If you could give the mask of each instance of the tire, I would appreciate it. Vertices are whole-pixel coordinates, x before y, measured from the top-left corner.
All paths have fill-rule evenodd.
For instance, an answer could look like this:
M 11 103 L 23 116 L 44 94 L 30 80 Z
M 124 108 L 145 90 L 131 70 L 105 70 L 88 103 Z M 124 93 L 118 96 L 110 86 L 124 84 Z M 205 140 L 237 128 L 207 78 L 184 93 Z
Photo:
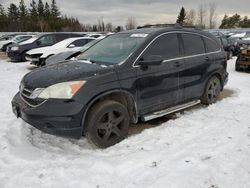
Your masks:
M 235 65 L 235 71 L 241 71 L 241 68 L 239 67 L 240 57 L 237 57 L 237 59 Z
M 129 115 L 127 109 L 121 103 L 114 101 L 110 100 L 106 100 L 98 103 L 91 108 L 87 115 L 85 123 L 84 133 L 89 142 L 95 145 L 100 148 L 106 148 L 120 142 L 121 141 L 126 138 L 128 134 L 128 130 L 130 122 Z
M 26 57 L 26 52 L 23 52 L 21 55 L 21 62 L 26 62 L 27 61 L 25 55 Z
M 221 90 L 221 83 L 218 77 L 216 76 L 214 76 L 210 78 L 207 83 L 205 88 L 204 93 L 201 99 L 201 103 L 206 105 L 210 105 L 211 104 L 216 103 L 217 99 L 218 100 Z
M 229 59 L 232 59 L 233 57 L 233 53 L 230 49 L 229 54 Z

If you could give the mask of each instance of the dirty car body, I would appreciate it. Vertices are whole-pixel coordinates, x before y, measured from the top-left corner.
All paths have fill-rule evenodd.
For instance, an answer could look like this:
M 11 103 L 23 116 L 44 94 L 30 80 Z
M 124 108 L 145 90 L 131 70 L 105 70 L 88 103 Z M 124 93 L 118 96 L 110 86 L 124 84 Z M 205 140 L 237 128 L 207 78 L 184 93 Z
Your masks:
M 210 34 L 199 30 L 169 27 L 171 28 L 155 28 L 141 29 L 123 32 L 109 36 L 87 50 L 75 61 L 62 63 L 43 67 L 33 71 L 24 76 L 20 85 L 19 91 L 13 99 L 12 103 L 13 111 L 16 115 L 35 127 L 47 133 L 78 138 L 85 134 L 86 124 L 89 123 L 86 119 L 94 105 L 101 101 L 109 100 L 118 101 L 112 105 L 122 104 L 127 112 L 126 117 L 129 115 L 129 122 L 135 123 L 140 119 L 144 121 L 155 118 L 158 113 L 154 113 L 164 109 L 181 105 L 194 100 L 198 101 L 202 97 L 208 81 L 212 77 L 218 77 L 221 91 L 228 80 L 228 74 L 226 71 L 227 64 L 224 51 L 217 41 L 217 39 Z M 190 47 L 189 43 L 193 45 L 193 38 L 198 39 L 201 46 L 197 46 L 195 49 L 202 52 L 188 51 Z M 205 42 L 211 43 L 211 49 Z M 170 50 L 165 51 L 166 47 Z M 165 40 L 169 42 L 161 42 Z M 185 43 L 182 41 L 190 41 Z

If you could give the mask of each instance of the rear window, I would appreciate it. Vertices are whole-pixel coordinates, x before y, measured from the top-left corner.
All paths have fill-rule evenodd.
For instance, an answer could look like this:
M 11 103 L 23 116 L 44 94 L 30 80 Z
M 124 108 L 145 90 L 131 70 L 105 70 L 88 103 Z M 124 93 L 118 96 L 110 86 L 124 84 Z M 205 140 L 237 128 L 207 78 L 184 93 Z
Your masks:
M 89 42 L 88 39 L 81 39 L 77 40 L 71 43 L 73 44 L 77 47 L 79 47 L 83 46 Z
M 206 46 L 208 54 L 210 52 L 214 52 L 220 50 L 220 46 L 214 41 L 211 39 L 205 37 L 202 39 L 204 39 Z
M 204 43 L 201 36 L 193 34 L 182 34 L 183 41 L 184 45 L 184 50 L 186 55 L 189 56 L 193 55 L 204 54 L 205 52 L 205 48 Z

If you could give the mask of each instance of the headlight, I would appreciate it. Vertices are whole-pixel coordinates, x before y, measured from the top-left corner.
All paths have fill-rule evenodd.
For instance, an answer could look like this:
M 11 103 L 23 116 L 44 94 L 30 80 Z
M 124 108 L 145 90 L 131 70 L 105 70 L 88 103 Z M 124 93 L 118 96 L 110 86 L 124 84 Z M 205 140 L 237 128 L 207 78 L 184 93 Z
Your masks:
M 87 82 L 85 81 L 72 81 L 70 82 L 66 82 L 60 83 L 50 86 L 46 88 L 41 91 L 41 89 L 37 89 L 33 91 L 37 93 L 34 95 L 38 95 L 38 98 L 47 99 L 51 98 L 62 99 L 71 99 L 76 92 Z
M 13 47 L 10 49 L 13 51 L 18 51 L 19 49 L 19 47 L 17 46 Z

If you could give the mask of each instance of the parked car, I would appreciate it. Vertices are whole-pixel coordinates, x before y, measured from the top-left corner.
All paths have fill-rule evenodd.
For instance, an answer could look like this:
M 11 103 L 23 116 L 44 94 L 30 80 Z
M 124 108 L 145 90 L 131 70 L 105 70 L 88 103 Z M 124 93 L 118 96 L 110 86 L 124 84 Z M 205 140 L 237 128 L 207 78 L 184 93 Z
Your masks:
M 40 68 L 25 75 L 20 84 L 20 91 L 13 97 L 12 106 L 14 114 L 35 127 L 47 133 L 75 138 L 79 138 L 83 135 L 92 143 L 99 147 L 104 148 L 114 145 L 127 137 L 130 123 L 136 123 L 140 120 L 146 121 L 193 106 L 200 103 L 208 105 L 216 102 L 228 79 L 227 66 L 227 61 L 224 50 L 214 36 L 201 30 L 178 27 L 170 27 L 166 28 L 150 28 L 126 31 L 109 36 L 97 43 L 82 54 L 76 62 L 58 64 Z
M 227 59 L 229 59 L 227 60 L 232 59 L 233 56 L 234 46 L 235 45 L 231 45 L 228 40 L 228 38 L 224 36 L 217 36 L 217 38 L 220 42 L 224 49 L 227 54 Z
M 0 41 L 10 40 L 11 39 L 17 35 L 18 34 L 8 34 L 4 35 L 0 37 Z
M 247 39 L 249 40 L 242 40 L 238 42 L 238 44 L 240 48 L 240 53 L 238 55 L 235 66 L 235 70 L 238 71 L 249 71 L 250 69 L 250 38 Z
M 8 46 L 12 44 L 16 44 L 27 40 L 35 36 L 36 35 L 16 35 L 16 36 L 9 40 L 1 41 L 0 43 L 0 47 L 1 51 L 6 52 Z
M 45 65 L 49 65 L 61 63 L 66 62 L 64 61 L 74 59 L 78 56 L 91 47 L 104 38 L 106 37 L 104 36 L 100 37 L 98 37 L 98 38 L 88 43 L 82 47 L 80 48 L 74 49 L 69 51 L 63 52 L 53 55 L 49 57 L 45 60 Z
M 8 57 L 13 61 L 26 61 L 25 56 L 26 56 L 26 52 L 32 49 L 49 46 L 51 46 L 65 39 L 69 38 L 78 37 L 82 37 L 82 35 L 81 34 L 69 33 L 48 33 L 46 34 L 42 34 L 32 38 L 28 40 L 18 44 L 14 44 L 10 46 L 9 50 L 7 53 Z
M 232 53 L 233 51 L 233 56 L 238 56 L 238 55 L 240 52 L 240 48 L 238 44 L 238 42 L 240 39 L 241 38 L 231 36 L 231 37 L 228 38 L 228 41 L 231 46 L 233 46 L 233 50 Z
M 32 62 L 30 63 L 33 64 L 37 66 L 44 66 L 45 64 L 45 60 L 49 57 L 55 54 L 57 54 L 61 52 L 64 52 L 69 51 L 73 49 L 79 49 L 83 46 L 92 41 L 96 39 L 95 38 L 87 37 L 81 37 L 77 38 L 69 38 L 55 44 L 51 46 L 33 49 L 27 52 L 26 55 L 26 59 Z
M 104 34 L 98 33 L 91 33 L 86 35 L 89 37 L 96 38 L 97 38 L 105 36 Z

